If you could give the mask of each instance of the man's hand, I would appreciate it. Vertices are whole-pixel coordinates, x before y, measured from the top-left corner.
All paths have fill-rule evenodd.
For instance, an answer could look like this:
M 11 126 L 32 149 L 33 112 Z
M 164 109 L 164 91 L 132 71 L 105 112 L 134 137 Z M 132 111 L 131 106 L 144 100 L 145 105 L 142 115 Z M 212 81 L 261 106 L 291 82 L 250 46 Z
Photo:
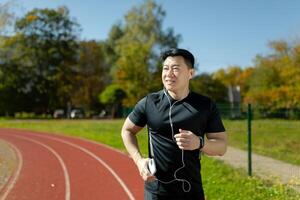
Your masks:
M 141 158 L 137 160 L 136 164 L 138 168 L 140 174 L 144 181 L 151 182 L 155 180 L 156 178 L 156 177 L 152 175 L 149 171 L 148 166 L 149 158 Z
M 174 136 L 176 140 L 176 142 L 179 148 L 185 150 L 192 150 L 199 149 L 200 145 L 200 141 L 199 136 L 196 135 L 190 131 L 186 130 L 179 129 L 179 133 Z

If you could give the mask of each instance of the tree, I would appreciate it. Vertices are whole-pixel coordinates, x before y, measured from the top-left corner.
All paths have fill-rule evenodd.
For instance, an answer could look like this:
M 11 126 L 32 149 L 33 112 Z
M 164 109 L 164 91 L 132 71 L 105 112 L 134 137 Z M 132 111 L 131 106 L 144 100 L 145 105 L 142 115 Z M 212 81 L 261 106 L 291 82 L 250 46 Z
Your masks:
M 122 105 L 122 101 L 126 96 L 126 94 L 124 90 L 119 86 L 115 84 L 112 84 L 105 88 L 105 89 L 99 96 L 99 101 L 104 104 L 109 105 L 111 108 L 111 115 L 113 118 L 116 117 L 116 112 L 120 110 L 120 106 Z
M 191 82 L 191 88 L 192 90 L 201 94 L 207 96 L 211 98 L 215 101 L 221 103 L 221 102 L 225 102 L 228 98 L 227 95 L 227 87 L 220 81 L 212 78 L 212 76 L 204 73 L 193 78 Z
M 270 42 L 270 46 L 273 50 L 272 54 L 265 56 L 257 56 L 254 69 L 249 81 L 249 90 L 246 95 L 245 101 L 253 103 L 260 107 L 262 111 L 267 112 L 287 111 L 297 109 L 295 110 L 300 110 L 300 98 L 299 94 L 300 88 L 300 65 L 299 60 L 300 54 L 299 47 L 299 43 L 289 44 L 282 40 Z
M 221 69 L 213 73 L 213 79 L 221 81 L 224 85 L 229 86 L 234 86 L 239 85 L 239 77 L 242 72 L 242 69 L 238 66 L 230 66 L 225 69 Z
M 11 98 L 15 99 L 17 97 L 14 93 L 11 89 L 11 88 L 6 87 L 6 81 L 4 81 L 6 74 L 4 70 L 3 69 L 4 65 L 4 61 L 0 58 L 0 115 L 12 115 L 11 110 L 13 110 L 14 109 L 12 104 L 8 105 L 6 105 L 7 102 L 11 102 L 10 100 Z M 2 46 L 4 41 L 6 38 L 4 35 L 6 31 L 13 23 L 15 18 L 14 14 L 11 9 L 15 6 L 13 1 L 8 1 L 4 3 L 0 3 L 0 47 Z M 0 53 L 2 51 L 1 47 L 0 49 Z
M 97 110 L 101 109 L 98 98 L 99 93 L 103 91 L 106 86 L 110 81 L 109 70 L 105 62 L 104 54 L 103 50 L 104 44 L 94 41 L 82 41 L 79 45 L 79 56 L 78 63 L 75 69 L 76 72 L 73 78 L 74 89 L 72 92 L 73 95 L 71 100 L 73 105 L 80 105 L 89 110 Z
M 173 29 L 162 30 L 162 23 L 165 13 L 160 6 L 151 0 L 149 0 L 138 7 L 133 8 L 125 15 L 125 24 L 120 26 L 120 34 L 116 43 L 113 48 L 116 53 L 116 60 L 112 70 L 113 74 L 113 82 L 119 85 L 127 93 L 127 97 L 124 102 L 128 106 L 134 105 L 138 100 L 149 92 L 157 89 L 161 87 L 160 69 L 161 63 L 159 59 L 159 55 L 162 50 L 172 47 L 176 47 L 180 37 L 179 35 L 174 35 Z
M 108 38 L 103 43 L 103 51 L 105 59 L 106 64 L 112 68 L 112 69 L 117 67 L 115 65 L 119 57 L 116 51 L 117 51 L 115 47 L 119 41 L 123 36 L 124 35 L 121 24 L 114 24 L 110 30 Z M 111 72 L 112 74 L 114 73 L 112 72 Z
M 30 102 L 30 106 L 26 105 L 20 109 L 22 110 L 30 108 L 33 112 L 42 113 L 49 112 L 59 106 L 64 106 L 70 101 L 71 97 L 70 91 L 72 91 L 72 77 L 74 74 L 72 67 L 75 65 L 77 57 L 77 35 L 79 32 L 79 25 L 69 17 L 69 10 L 65 7 L 61 7 L 55 10 L 53 9 L 35 9 L 29 12 L 22 18 L 16 21 L 15 29 L 16 34 L 6 39 L 2 47 L 0 59 L 4 61 L 3 68 L 7 78 L 11 80 L 11 84 L 6 88 L 11 88 L 24 99 L 22 102 Z M 13 74 L 17 72 L 17 77 Z
M 253 67 L 249 67 L 247 68 L 246 68 L 241 72 L 237 78 L 237 82 L 240 87 L 241 94 L 241 98 L 243 99 L 249 90 L 250 86 L 250 80 L 253 75 L 254 69 Z
M 241 97 L 244 97 L 248 91 L 249 89 L 249 80 L 251 75 L 252 77 L 253 70 L 254 69 L 250 67 L 243 70 L 241 67 L 237 66 L 230 66 L 225 69 L 220 69 L 213 73 L 212 77 L 213 79 L 221 82 L 226 88 L 238 86 L 240 89 L 240 93 Z

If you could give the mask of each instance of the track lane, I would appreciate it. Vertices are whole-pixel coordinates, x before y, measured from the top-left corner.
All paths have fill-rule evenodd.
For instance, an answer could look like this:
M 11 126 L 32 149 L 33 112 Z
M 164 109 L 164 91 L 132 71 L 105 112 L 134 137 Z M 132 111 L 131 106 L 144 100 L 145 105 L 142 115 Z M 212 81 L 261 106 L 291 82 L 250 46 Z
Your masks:
M 64 176 L 65 188 L 65 200 L 70 200 L 70 179 L 68 171 L 65 163 L 64 162 L 62 157 L 53 149 L 47 145 L 46 145 L 43 143 L 33 139 L 28 138 L 21 136 L 16 136 L 19 138 L 23 138 L 21 139 L 27 140 L 40 145 L 42 146 L 52 153 L 57 159 L 58 160 L 63 171 Z M 55 185 L 56 184 L 51 184 L 51 187 L 54 187 Z
M 0 194 L 0 200 L 2 200 L 6 199 L 8 195 L 13 188 L 16 183 L 16 182 L 19 177 L 21 170 L 23 166 L 23 159 L 22 155 L 19 150 L 19 149 L 9 142 L 6 141 L 6 142 L 15 153 L 16 157 L 17 157 L 16 164 L 16 170 L 15 168 L 7 181 L 4 185 L 2 189 L 1 187 Z
M 67 137 L 65 136 L 27 131 L 22 131 L 14 129 L 4 129 L 12 134 L 15 134 L 33 138 L 50 146 L 62 155 L 69 169 L 71 176 L 72 199 L 143 199 L 143 182 L 139 176 L 136 168 L 128 156 L 98 143 L 93 142 L 72 137 Z M 77 148 L 76 158 L 86 156 L 88 155 L 93 161 L 86 161 L 86 167 L 79 166 L 75 166 L 73 159 L 67 157 L 71 155 L 70 148 L 72 149 Z M 99 166 L 99 160 L 102 160 L 101 167 L 106 163 L 121 181 L 125 185 L 125 189 L 115 177 L 112 177 L 112 172 L 107 169 L 107 166 L 104 166 L 106 175 L 104 174 L 103 169 L 93 169 L 95 164 L 91 164 L 90 162 L 98 162 Z M 87 177 L 79 179 L 79 182 L 73 180 L 73 174 L 84 174 L 83 171 L 87 171 Z M 116 196 L 116 194 L 121 194 L 121 196 Z M 128 187 L 128 191 L 126 191 L 126 187 Z M 61 146 L 65 146 L 62 149 Z M 78 163 L 84 163 L 83 161 Z M 98 187 L 94 187 L 95 184 Z M 76 191 L 82 191 L 79 193 Z M 98 194 L 102 197 L 97 196 Z
M 18 176 L 15 183 L 10 190 L 10 191 L 4 199 L 11 200 L 22 200 L 29 199 L 33 200 L 42 199 L 49 199 L 49 195 L 53 199 L 65 199 L 65 186 L 64 179 L 60 178 L 65 176 L 64 175 L 60 165 L 55 156 L 49 150 L 37 143 L 10 135 L 5 133 L 4 134 L 1 130 L 0 134 L 1 138 L 8 141 L 18 148 L 22 155 L 23 161 L 22 167 Z M 11 188 L 11 185 L 7 186 Z

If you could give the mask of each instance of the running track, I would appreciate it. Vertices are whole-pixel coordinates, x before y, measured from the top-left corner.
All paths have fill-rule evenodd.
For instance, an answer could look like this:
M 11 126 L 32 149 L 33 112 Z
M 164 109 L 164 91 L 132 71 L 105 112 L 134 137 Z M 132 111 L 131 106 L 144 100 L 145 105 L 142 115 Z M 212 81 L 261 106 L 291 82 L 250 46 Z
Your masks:
M 130 158 L 126 155 L 109 147 L 87 140 L 59 135 L 12 129 L 8 129 L 0 128 L 0 138 L 9 143 L 16 153 L 18 160 L 17 166 L 9 180 L 0 192 L 0 200 L 85 200 L 138 200 L 143 199 L 143 183 L 138 173 L 137 169 Z

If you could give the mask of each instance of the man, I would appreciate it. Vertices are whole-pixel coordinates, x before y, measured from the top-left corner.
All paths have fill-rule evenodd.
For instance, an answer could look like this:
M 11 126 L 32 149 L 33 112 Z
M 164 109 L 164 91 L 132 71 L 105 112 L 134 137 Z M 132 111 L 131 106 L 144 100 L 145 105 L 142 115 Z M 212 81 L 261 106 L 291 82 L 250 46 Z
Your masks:
M 194 56 L 188 51 L 184 49 L 170 49 L 162 54 L 163 65 L 162 68 L 162 82 L 164 86 L 163 90 L 148 95 L 139 101 L 124 123 L 122 130 L 122 136 L 125 147 L 133 159 L 145 183 L 145 199 L 196 200 L 204 199 L 200 170 L 200 152 L 213 156 L 221 156 L 226 152 L 227 138 L 224 127 L 221 120 L 215 105 L 209 98 L 193 92 L 189 91 L 189 82 L 192 78 L 195 72 L 194 67 Z M 148 166 L 149 158 L 143 158 L 140 153 L 136 136 L 136 134 L 147 124 L 148 134 L 149 157 L 154 159 L 156 167 L 156 174 L 151 174 Z M 204 143 L 204 134 L 207 140 Z

